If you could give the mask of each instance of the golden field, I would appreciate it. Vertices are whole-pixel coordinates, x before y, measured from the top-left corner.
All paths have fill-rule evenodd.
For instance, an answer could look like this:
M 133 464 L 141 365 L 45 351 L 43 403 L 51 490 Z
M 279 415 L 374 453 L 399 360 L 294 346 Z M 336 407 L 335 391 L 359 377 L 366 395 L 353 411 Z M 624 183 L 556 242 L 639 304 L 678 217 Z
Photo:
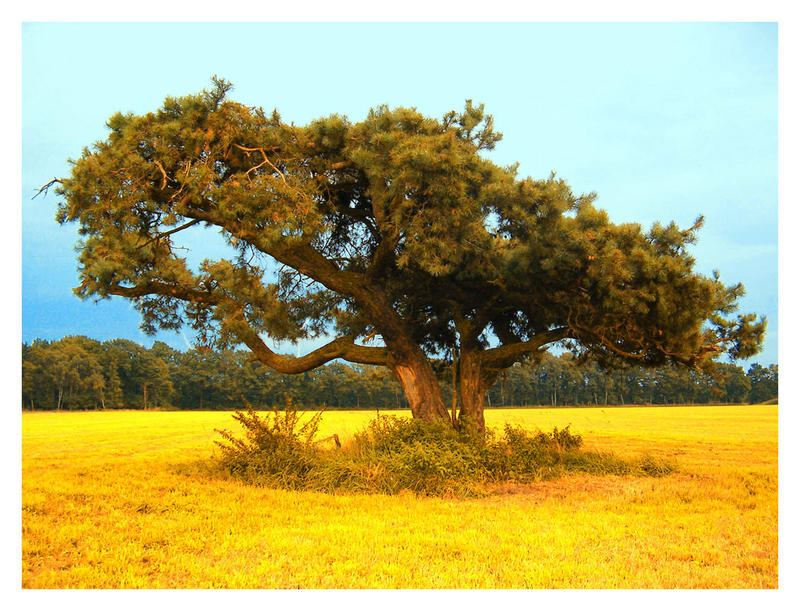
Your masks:
M 676 461 L 679 471 L 665 478 L 578 475 L 527 486 L 509 487 L 503 493 L 480 499 L 420 498 L 407 493 L 398 496 L 330 495 L 249 487 L 212 471 L 208 459 L 214 452 L 215 428 L 236 428 L 228 412 L 152 412 L 26 413 L 22 416 L 22 587 L 27 588 L 774 588 L 778 587 L 778 406 L 706 407 L 669 407 L 489 410 L 486 420 L 491 427 L 507 422 L 544 430 L 566 426 L 584 436 L 585 447 L 630 456 L 647 452 Z M 365 426 L 375 412 L 326 412 L 320 436 L 337 433 L 344 438 Z

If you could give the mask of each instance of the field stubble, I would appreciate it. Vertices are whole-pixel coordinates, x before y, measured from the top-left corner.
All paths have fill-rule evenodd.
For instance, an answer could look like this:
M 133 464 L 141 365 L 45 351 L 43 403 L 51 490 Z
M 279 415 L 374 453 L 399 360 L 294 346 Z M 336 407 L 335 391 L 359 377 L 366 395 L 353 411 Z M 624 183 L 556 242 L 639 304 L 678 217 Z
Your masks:
M 229 412 L 25 413 L 22 420 L 22 585 L 26 588 L 617 588 L 773 588 L 778 586 L 777 406 L 491 410 L 487 414 L 488 425 L 518 424 L 532 430 L 567 426 L 584 437 L 585 447 L 632 457 L 646 452 L 678 462 L 678 473 L 662 478 L 577 475 L 524 486 L 504 485 L 495 495 L 478 499 L 423 498 L 412 495 L 332 495 L 250 487 L 215 472 L 209 463 L 217 428 L 234 428 Z M 336 432 L 343 440 L 365 426 L 375 412 L 328 412 L 323 418 L 320 436 Z

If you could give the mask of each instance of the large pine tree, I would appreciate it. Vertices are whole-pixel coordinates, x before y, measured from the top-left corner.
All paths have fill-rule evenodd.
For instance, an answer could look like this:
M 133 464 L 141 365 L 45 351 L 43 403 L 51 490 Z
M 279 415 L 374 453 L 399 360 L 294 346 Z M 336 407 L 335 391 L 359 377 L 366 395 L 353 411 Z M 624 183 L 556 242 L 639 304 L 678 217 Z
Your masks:
M 283 373 L 301 373 L 335 359 L 390 367 L 399 379 L 415 418 L 448 418 L 433 361 L 456 359 L 462 422 L 483 429 L 483 397 L 500 372 L 519 361 L 536 358 L 557 342 L 579 353 L 590 353 L 610 367 L 624 362 L 655 366 L 670 362 L 709 369 L 717 356 L 748 357 L 759 351 L 766 323 L 752 315 L 732 317 L 744 289 L 696 274 L 687 248 L 701 222 L 689 230 L 657 225 L 645 233 L 637 224 L 615 225 L 592 204 L 594 195 L 578 196 L 560 179 L 518 179 L 515 167 L 501 168 L 482 155 L 501 139 L 484 109 L 468 102 L 465 109 L 434 120 L 412 109 L 379 107 L 358 124 L 336 114 L 301 126 L 285 123 L 278 115 L 227 100 L 230 84 L 215 77 L 213 90 L 181 98 L 168 98 L 158 111 L 141 116 L 117 113 L 107 122 L 111 133 L 75 160 L 71 176 L 60 180 L 58 221 L 80 223 L 80 297 L 106 298 L 115 294 L 131 299 L 141 313 L 145 330 L 191 326 L 205 341 L 223 345 L 245 344 L 261 362 Z M 179 245 L 180 233 L 198 225 L 219 230 L 231 248 L 231 256 L 191 267 Z M 336 334 L 328 344 L 304 356 L 289 359 L 274 353 L 265 340 L 300 340 L 323 333 Z

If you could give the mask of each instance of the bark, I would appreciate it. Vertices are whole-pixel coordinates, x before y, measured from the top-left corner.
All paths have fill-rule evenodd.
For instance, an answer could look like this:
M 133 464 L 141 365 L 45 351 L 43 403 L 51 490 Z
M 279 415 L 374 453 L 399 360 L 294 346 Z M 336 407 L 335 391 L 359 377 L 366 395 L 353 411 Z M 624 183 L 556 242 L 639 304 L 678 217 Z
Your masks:
M 499 373 L 527 354 L 535 353 L 545 345 L 566 337 L 569 331 L 564 327 L 543 332 L 525 342 L 511 342 L 492 349 L 482 349 L 476 342 L 480 329 L 473 324 L 462 322 L 460 331 L 462 341 L 459 368 L 461 410 L 459 416 L 459 426 L 471 428 L 482 435 L 485 431 L 484 402 L 486 394 L 497 379 Z
M 445 419 L 449 417 L 440 386 L 427 358 L 420 349 L 418 356 L 402 359 L 397 359 L 392 368 L 398 379 L 408 401 L 414 418 L 419 418 L 430 422 L 440 419 Z
M 240 338 L 260 362 L 281 373 L 288 374 L 298 374 L 314 369 L 334 359 L 341 358 L 349 362 L 365 364 L 386 365 L 391 364 L 391 353 L 384 348 L 360 346 L 355 344 L 352 337 L 346 336 L 337 338 L 306 355 L 299 357 L 284 357 L 273 352 L 255 332 L 248 325 L 241 325 L 237 333 Z
M 484 401 L 486 393 L 496 379 L 496 373 L 486 369 L 482 360 L 480 350 L 467 350 L 463 349 L 459 363 L 459 372 L 460 378 L 459 393 L 461 404 L 461 408 L 459 416 L 459 426 L 474 430 L 481 435 L 485 433 Z

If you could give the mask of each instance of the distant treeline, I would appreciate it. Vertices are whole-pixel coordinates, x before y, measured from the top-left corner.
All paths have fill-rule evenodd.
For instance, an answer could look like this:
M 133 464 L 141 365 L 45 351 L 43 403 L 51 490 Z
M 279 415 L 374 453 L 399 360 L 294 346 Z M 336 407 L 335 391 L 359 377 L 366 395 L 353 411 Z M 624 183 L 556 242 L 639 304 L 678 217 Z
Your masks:
M 250 351 L 215 351 L 208 349 L 176 350 L 159 341 L 149 349 L 123 338 L 101 342 L 82 336 L 71 336 L 52 342 L 41 340 L 22 345 L 22 408 L 42 410 L 143 409 L 156 408 L 226 410 L 243 408 L 245 400 L 257 409 L 284 405 L 286 395 L 299 407 L 339 409 L 391 409 L 407 407 L 400 386 L 387 368 L 362 365 L 356 366 L 335 362 L 300 375 L 286 375 L 274 372 L 253 359 Z M 541 363 L 512 366 L 490 390 L 486 399 L 489 407 L 528 405 L 564 406 L 572 405 L 761 403 L 778 397 L 778 366 L 753 364 L 748 370 L 729 364 L 721 364 L 719 379 L 675 366 L 656 369 L 635 368 L 605 373 L 592 363 L 579 364 L 571 354 L 547 355 Z M 442 386 L 449 401 L 449 374 L 444 370 Z

